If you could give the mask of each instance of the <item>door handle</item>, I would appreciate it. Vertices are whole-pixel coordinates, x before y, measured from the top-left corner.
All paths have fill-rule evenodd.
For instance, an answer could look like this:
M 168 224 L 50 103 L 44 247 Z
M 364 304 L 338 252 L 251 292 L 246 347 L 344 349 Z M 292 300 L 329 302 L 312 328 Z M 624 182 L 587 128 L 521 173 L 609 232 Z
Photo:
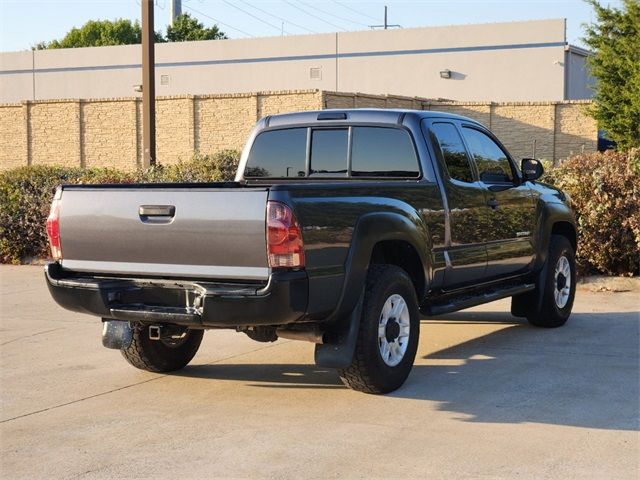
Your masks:
M 139 208 L 139 217 L 173 217 L 175 214 L 175 206 L 171 205 L 141 205 Z
M 492 198 L 487 201 L 487 205 L 493 209 L 494 211 L 499 206 L 499 202 L 494 198 Z

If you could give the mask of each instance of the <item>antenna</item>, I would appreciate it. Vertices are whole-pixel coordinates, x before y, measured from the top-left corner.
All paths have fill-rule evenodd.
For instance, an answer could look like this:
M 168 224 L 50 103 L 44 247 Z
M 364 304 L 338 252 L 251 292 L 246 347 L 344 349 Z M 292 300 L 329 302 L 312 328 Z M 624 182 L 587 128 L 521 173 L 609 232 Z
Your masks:
M 392 28 L 402 28 L 401 25 L 397 24 L 391 24 L 393 25 L 388 24 L 388 8 L 385 4 L 384 9 L 384 24 L 382 25 L 370 25 L 370 29 L 382 28 L 386 30 L 391 27 Z
M 173 27 L 175 21 L 178 16 L 182 14 L 182 0 L 171 0 L 170 7 L 171 20 L 171 24 Z

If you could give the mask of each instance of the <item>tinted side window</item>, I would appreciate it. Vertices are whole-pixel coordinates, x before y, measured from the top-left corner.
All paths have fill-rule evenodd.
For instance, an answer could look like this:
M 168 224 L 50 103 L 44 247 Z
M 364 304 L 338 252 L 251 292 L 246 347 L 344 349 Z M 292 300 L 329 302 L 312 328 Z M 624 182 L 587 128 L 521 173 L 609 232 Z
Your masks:
M 378 127 L 353 127 L 352 134 L 352 176 L 404 177 L 418 177 L 420 173 L 416 153 L 410 135 L 403 129 Z
M 450 123 L 434 123 L 430 129 L 436 138 L 440 147 L 445 164 L 451 178 L 459 181 L 473 183 L 473 177 L 465 148 L 462 139 L 455 126 Z
M 305 176 L 306 142 L 307 131 L 305 127 L 289 129 L 267 131 L 259 134 L 254 142 L 249 155 L 244 175 L 246 177 L 292 177 Z
M 310 173 L 315 175 L 346 176 L 347 170 L 348 136 L 348 129 L 319 129 L 312 131 Z
M 484 182 L 488 183 L 513 182 L 513 174 L 510 163 L 505 152 L 488 136 L 484 133 L 478 130 L 472 128 L 464 127 L 463 130 L 465 138 L 476 163 L 480 179 Z

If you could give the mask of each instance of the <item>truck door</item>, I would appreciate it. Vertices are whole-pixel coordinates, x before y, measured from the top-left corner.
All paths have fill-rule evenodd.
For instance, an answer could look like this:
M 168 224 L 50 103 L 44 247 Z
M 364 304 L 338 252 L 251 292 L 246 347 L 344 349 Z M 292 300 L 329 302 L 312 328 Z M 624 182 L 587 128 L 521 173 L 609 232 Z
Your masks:
M 488 214 L 483 186 L 474 175 L 463 140 L 454 121 L 440 120 L 424 120 L 423 125 L 426 129 L 435 153 L 448 205 L 449 229 L 450 235 L 445 247 L 450 263 L 445 272 L 443 283 L 444 289 L 450 289 L 476 282 L 484 278 L 487 261 L 487 254 L 485 243 Z
M 528 183 L 521 183 L 515 165 L 506 150 L 488 132 L 477 126 L 462 124 L 462 133 L 470 155 L 477 170 L 480 183 L 485 199 L 484 210 L 489 219 L 486 241 L 488 261 L 486 275 L 487 279 L 509 276 L 526 271 L 534 259 L 533 235 L 536 221 L 535 205 Z

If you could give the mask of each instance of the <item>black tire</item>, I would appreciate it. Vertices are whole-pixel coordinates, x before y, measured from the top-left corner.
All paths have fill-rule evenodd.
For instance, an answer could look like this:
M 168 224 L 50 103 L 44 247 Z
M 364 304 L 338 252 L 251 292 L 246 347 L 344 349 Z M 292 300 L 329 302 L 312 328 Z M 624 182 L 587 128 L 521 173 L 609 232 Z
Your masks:
M 345 385 L 357 391 L 376 394 L 386 393 L 396 390 L 404 383 L 412 368 L 417 349 L 420 324 L 420 316 L 415 289 L 407 273 L 401 268 L 390 265 L 371 265 L 369 269 L 366 284 L 355 354 L 350 366 L 339 371 L 340 377 Z M 400 295 L 405 302 L 409 315 L 409 334 L 405 352 L 398 364 L 392 367 L 383 361 L 378 334 L 379 324 L 385 302 L 395 294 Z M 396 342 L 401 343 L 400 339 L 396 338 Z
M 133 330 L 133 338 L 131 343 L 127 348 L 121 349 L 122 356 L 133 366 L 140 369 L 156 373 L 173 371 L 183 368 L 191 361 L 197 352 L 203 337 L 204 330 L 187 330 L 185 337 L 176 341 L 170 340 L 149 340 L 149 326 L 137 325 Z
M 531 325 L 546 328 L 556 328 L 565 324 L 570 316 L 574 300 L 576 284 L 575 254 L 574 249 L 570 242 L 565 236 L 557 235 L 551 235 L 548 257 L 545 266 L 538 276 L 535 290 L 513 297 L 512 302 L 512 315 L 526 317 Z M 556 277 L 556 269 L 562 256 L 567 259 L 570 270 L 568 298 L 563 306 L 557 304 L 555 295 L 557 287 L 567 280 L 562 276 Z

